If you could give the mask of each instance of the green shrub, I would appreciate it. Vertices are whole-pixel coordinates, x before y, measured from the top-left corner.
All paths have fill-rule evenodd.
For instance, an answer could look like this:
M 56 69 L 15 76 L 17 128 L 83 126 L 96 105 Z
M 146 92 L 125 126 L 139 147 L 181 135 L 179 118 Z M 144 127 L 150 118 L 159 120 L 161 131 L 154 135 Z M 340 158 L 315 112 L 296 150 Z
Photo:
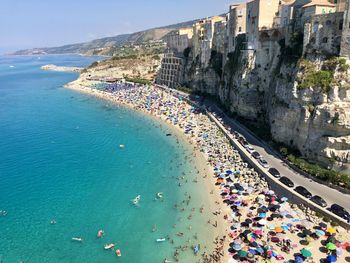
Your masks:
M 282 147 L 280 148 L 280 152 L 283 156 L 287 156 L 288 154 L 288 149 L 286 147 Z
M 151 81 L 149 80 L 144 79 L 140 78 L 135 78 L 127 77 L 126 75 L 125 79 L 126 81 L 140 84 L 145 85 L 150 85 L 151 83 Z

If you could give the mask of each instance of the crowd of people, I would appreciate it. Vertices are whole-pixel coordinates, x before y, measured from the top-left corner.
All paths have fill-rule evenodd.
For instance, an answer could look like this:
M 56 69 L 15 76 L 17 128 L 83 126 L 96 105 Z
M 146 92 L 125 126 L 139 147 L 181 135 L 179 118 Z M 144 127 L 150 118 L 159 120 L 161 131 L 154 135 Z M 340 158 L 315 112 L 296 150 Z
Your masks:
M 234 149 L 219 128 L 198 108 L 190 104 L 183 98 L 156 87 L 133 84 L 116 83 L 107 85 L 102 93 L 114 101 L 132 108 L 158 117 L 182 130 L 186 135 L 189 142 L 204 155 L 212 171 L 212 178 L 208 177 L 208 180 L 212 180 L 218 189 L 223 203 L 229 212 L 219 211 L 217 215 L 222 216 L 230 225 L 228 235 L 216 240 L 217 246 L 215 250 L 209 253 L 208 251 L 202 252 L 201 262 L 223 262 L 224 258 L 231 262 L 268 262 L 272 261 L 291 262 L 319 262 L 320 258 L 326 262 L 344 262 L 349 261 L 350 255 L 349 236 L 343 229 L 333 227 L 322 222 L 311 222 L 299 207 L 289 203 L 287 198 L 276 195 L 274 191 L 270 190 L 265 180 L 239 156 L 238 151 Z

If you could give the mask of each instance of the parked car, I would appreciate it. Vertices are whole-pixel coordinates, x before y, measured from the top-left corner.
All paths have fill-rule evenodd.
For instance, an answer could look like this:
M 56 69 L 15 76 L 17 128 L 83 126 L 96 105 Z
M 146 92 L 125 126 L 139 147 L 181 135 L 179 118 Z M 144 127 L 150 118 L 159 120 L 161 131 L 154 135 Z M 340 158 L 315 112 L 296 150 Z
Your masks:
M 303 196 L 309 199 L 313 196 L 312 195 L 305 187 L 301 186 L 297 186 L 294 190 Z
M 250 153 L 254 152 L 255 150 L 252 146 L 248 144 L 248 145 L 245 146 L 246 150 Z
M 244 146 L 248 145 L 248 143 L 245 139 L 244 137 L 240 136 L 238 139 L 239 143 L 240 143 Z
M 272 168 L 269 169 L 268 172 L 275 177 L 278 178 L 280 177 L 280 173 L 277 169 L 272 167 Z
M 294 187 L 294 183 L 288 178 L 284 176 L 283 176 L 278 180 L 284 184 L 289 187 Z
M 252 151 L 252 156 L 256 159 L 260 159 L 261 157 L 261 156 L 258 152 L 254 151 L 253 153 Z
M 318 205 L 322 207 L 326 207 L 327 205 L 326 201 L 324 199 L 317 195 L 316 195 L 312 197 L 311 198 L 310 200 Z
M 258 159 L 259 163 L 265 168 L 268 169 L 269 168 L 269 164 L 268 163 L 265 159 L 261 157 L 261 158 Z
M 344 219 L 348 219 L 349 216 L 350 218 L 350 216 L 349 212 L 345 210 L 346 209 L 341 206 L 337 204 L 333 204 L 330 208 L 330 211 L 342 218 Z

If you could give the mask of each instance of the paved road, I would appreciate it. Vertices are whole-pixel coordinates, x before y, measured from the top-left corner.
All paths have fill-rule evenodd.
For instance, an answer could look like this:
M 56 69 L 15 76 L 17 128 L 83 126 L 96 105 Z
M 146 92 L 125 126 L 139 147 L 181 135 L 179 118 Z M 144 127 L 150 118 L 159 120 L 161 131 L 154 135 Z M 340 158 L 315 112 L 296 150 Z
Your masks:
M 249 144 L 253 146 L 257 152 L 265 158 L 271 167 L 275 167 L 282 175 L 287 177 L 291 179 L 295 184 L 295 186 L 299 185 L 303 186 L 307 189 L 314 195 L 318 195 L 322 197 L 327 202 L 329 206 L 334 203 L 338 204 L 350 211 L 350 195 L 345 194 L 340 192 L 336 190 L 305 177 L 297 172 L 293 170 L 288 166 L 277 156 L 260 141 L 254 136 L 244 127 L 234 120 L 222 112 L 222 110 L 212 103 L 210 103 L 210 108 L 222 116 L 225 124 L 229 125 L 231 129 L 236 131 L 245 137 Z
M 267 147 L 258 139 L 254 136 L 244 127 L 236 121 L 229 117 L 215 104 L 209 101 L 205 101 L 205 106 L 209 107 L 210 105 L 212 111 L 216 112 L 218 114 L 222 117 L 225 124 L 232 128 L 230 129 L 236 131 L 244 136 L 248 143 L 252 145 L 256 151 L 266 159 L 270 166 L 275 168 L 284 176 L 288 177 L 294 182 L 295 186 L 299 185 L 303 186 L 307 189 L 314 195 L 319 195 L 326 201 L 329 206 L 335 203 L 340 205 L 350 211 L 350 195 L 342 193 L 325 185 L 321 184 L 310 179 L 293 170 L 286 164 L 272 151 Z M 188 94 L 180 91 L 171 89 L 165 87 L 163 88 L 167 90 L 178 94 L 185 97 L 188 97 Z

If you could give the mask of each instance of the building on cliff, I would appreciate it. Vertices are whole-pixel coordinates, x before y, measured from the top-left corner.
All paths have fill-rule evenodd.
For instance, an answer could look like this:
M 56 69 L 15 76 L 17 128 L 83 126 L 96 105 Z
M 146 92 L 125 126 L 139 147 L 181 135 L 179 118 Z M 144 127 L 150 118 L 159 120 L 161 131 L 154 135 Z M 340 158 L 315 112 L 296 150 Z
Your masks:
M 304 28 L 303 51 L 303 55 L 312 54 L 321 54 L 326 55 L 341 56 L 349 58 L 350 56 L 350 31 L 349 8 L 349 2 L 348 0 L 345 5 L 342 1 L 335 5 L 326 1 L 315 1 L 315 0 L 307 4 L 302 7 L 309 10 L 304 13 Z M 339 13 L 338 10 L 344 10 Z
M 215 16 L 200 21 L 194 24 L 193 29 L 193 39 L 192 43 L 193 45 L 193 49 L 192 54 L 194 59 L 200 58 L 199 59 L 200 64 L 207 66 L 210 60 L 211 54 L 211 50 L 213 46 L 213 40 L 215 28 L 221 28 L 220 23 L 226 23 L 226 17 L 220 16 Z
M 279 0 L 254 0 L 247 3 L 246 27 L 247 41 L 247 50 L 256 50 L 260 48 L 259 43 L 259 31 L 263 30 L 272 29 L 273 25 L 274 18 L 279 8 Z
M 180 28 L 182 29 L 175 30 L 166 35 L 165 39 L 164 39 L 167 44 L 167 47 L 171 50 L 177 53 L 183 53 L 186 48 L 190 46 L 192 46 L 193 28 Z
M 165 54 L 164 58 L 162 59 L 160 71 L 159 69 L 155 82 L 160 85 L 164 85 L 169 87 L 171 88 L 175 88 L 182 83 L 182 78 L 184 66 L 184 59 L 174 54 L 174 52 L 169 51 L 169 52 Z
M 236 4 L 230 5 L 230 7 L 227 20 L 227 53 L 233 52 L 235 49 L 236 41 L 236 37 L 241 34 L 245 34 L 246 32 L 246 7 L 247 9 L 246 3 L 239 3 L 241 4 Z

